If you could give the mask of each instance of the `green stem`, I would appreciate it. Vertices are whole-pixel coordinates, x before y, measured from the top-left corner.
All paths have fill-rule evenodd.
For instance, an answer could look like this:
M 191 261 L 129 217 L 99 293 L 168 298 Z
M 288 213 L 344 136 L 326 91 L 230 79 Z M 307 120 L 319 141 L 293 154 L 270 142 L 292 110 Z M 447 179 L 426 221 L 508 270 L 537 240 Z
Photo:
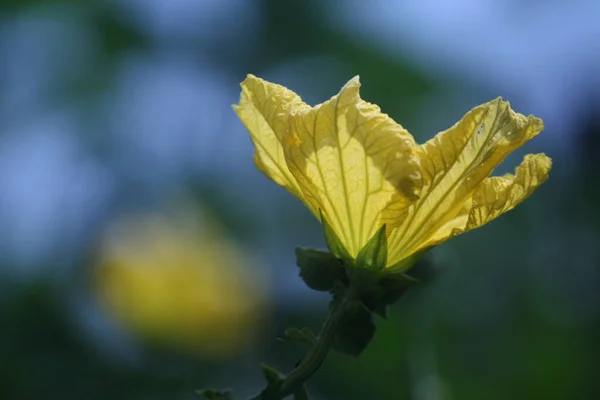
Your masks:
M 325 322 L 315 344 L 310 349 L 306 355 L 300 363 L 292 372 L 288 374 L 282 386 L 281 390 L 283 397 L 287 396 L 294 393 L 298 389 L 321 367 L 335 339 L 339 324 L 343 316 L 343 310 L 346 303 L 345 298 L 331 313 Z
M 286 376 L 277 393 L 261 393 L 250 400 L 281 400 L 301 389 L 305 382 L 320 368 L 333 344 L 340 324 L 343 318 L 344 311 L 349 300 L 345 296 L 336 306 L 331 312 L 316 340 L 298 366 Z

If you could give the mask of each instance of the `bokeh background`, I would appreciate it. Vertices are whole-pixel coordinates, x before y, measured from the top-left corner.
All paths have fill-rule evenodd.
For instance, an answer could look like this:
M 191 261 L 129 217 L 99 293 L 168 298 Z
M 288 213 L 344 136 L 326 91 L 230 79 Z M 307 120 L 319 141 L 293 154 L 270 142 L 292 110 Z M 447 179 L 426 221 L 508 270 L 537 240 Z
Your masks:
M 417 0 L 396 1 L 214 0 L 1 0 L 0 5 L 0 399 L 195 399 L 194 390 L 204 387 L 232 387 L 241 399 L 261 389 L 260 361 L 288 371 L 303 354 L 303 346 L 275 341 L 287 326 L 308 326 L 317 331 L 326 314 L 327 296 L 308 290 L 296 274 L 294 246 L 325 246 L 319 224 L 301 204 L 254 169 L 250 139 L 230 107 L 239 97 L 239 84 L 249 72 L 294 89 L 310 104 L 326 100 L 354 75 L 361 74 L 363 97 L 379 106 L 423 141 L 454 123 L 470 108 L 502 94 L 517 111 L 543 117 L 547 130 L 500 166 L 500 174 L 513 169 L 526 152 L 545 152 L 555 160 L 551 178 L 527 202 L 495 222 L 434 249 L 415 270 L 425 281 L 395 305 L 387 322 L 379 319 L 377 337 L 359 359 L 333 353 L 308 387 L 315 399 L 447 400 L 492 399 L 600 399 L 600 229 L 600 5 L 597 1 Z

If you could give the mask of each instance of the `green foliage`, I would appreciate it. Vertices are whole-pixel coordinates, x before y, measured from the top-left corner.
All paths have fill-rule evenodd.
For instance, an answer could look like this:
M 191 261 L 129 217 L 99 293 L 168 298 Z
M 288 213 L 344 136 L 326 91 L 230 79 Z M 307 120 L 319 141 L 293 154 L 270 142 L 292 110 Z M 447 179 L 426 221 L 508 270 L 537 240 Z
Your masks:
M 418 280 L 400 273 L 391 273 L 386 269 L 387 257 L 387 240 L 385 224 L 377 231 L 360 251 L 355 260 L 351 260 L 347 251 L 324 218 L 322 218 L 323 227 L 330 253 L 312 249 L 296 248 L 297 265 L 300 269 L 300 275 L 310 289 L 332 292 L 332 298 L 329 308 L 332 313 L 341 312 L 342 318 L 332 347 L 341 352 L 354 356 L 360 355 L 374 337 L 376 327 L 373 321 L 372 312 L 386 318 L 387 308 L 401 297 Z M 312 343 L 318 339 L 313 334 L 296 328 L 288 328 L 283 339 Z
M 387 274 L 380 279 L 377 284 L 370 287 L 362 293 L 361 300 L 369 310 L 385 318 L 387 317 L 387 308 L 401 298 L 406 292 L 410 288 L 419 281 L 405 274 Z
M 328 252 L 311 249 L 301 248 L 296 248 L 296 262 L 300 270 L 300 276 L 311 289 L 319 291 L 329 291 L 333 290 L 336 282 L 342 282 L 346 280 L 344 268 L 342 262 L 332 254 Z

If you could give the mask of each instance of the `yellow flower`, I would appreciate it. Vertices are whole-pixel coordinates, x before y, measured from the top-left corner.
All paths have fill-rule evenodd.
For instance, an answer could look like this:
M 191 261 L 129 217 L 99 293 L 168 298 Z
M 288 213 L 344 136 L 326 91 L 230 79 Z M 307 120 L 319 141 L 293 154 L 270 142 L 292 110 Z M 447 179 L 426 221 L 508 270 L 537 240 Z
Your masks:
M 519 204 L 548 178 L 552 160 L 544 154 L 527 155 L 515 172 L 501 177 L 488 177 L 507 155 L 544 130 L 541 119 L 516 113 L 500 98 L 473 108 L 459 122 L 422 145 L 418 145 L 410 133 L 373 105 L 359 98 L 359 77 L 352 78 L 335 97 L 314 107 L 305 104 L 297 94 L 282 86 L 249 75 L 242 83 L 241 102 L 233 107 L 250 133 L 255 149 L 254 160 L 258 169 L 298 198 L 318 217 L 329 225 L 352 258 L 356 258 L 359 252 L 384 224 L 387 238 L 387 258 L 385 266 L 394 270 L 403 270 L 410 267 L 412 257 L 452 237 L 483 225 Z
M 171 345 L 206 356 L 215 357 L 229 356 L 243 350 L 256 335 L 265 303 L 264 282 L 252 267 L 249 257 L 216 231 L 214 224 L 204 224 L 203 229 L 199 230 L 188 211 L 179 217 L 168 215 L 140 215 L 120 221 L 109 229 L 102 247 L 102 255 L 95 282 L 98 295 L 107 310 L 123 327 L 147 339 Z

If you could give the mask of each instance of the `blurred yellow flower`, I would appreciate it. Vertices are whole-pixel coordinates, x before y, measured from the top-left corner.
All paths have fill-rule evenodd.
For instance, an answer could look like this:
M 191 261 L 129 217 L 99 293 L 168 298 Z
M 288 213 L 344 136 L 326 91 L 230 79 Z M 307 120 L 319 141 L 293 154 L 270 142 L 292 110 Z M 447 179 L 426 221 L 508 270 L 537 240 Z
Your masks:
M 259 329 L 261 316 L 264 309 L 264 282 L 256 269 L 252 267 L 250 259 L 218 232 L 213 222 L 204 223 L 201 231 L 193 220 L 193 214 L 187 212 L 179 216 L 167 215 L 155 215 L 133 216 L 116 224 L 108 232 L 102 251 L 102 258 L 96 276 L 97 291 L 106 308 L 119 322 L 132 331 L 150 340 L 169 343 L 205 356 L 227 356 L 243 350 Z
M 359 77 L 352 78 L 335 97 L 314 107 L 305 104 L 297 94 L 282 86 L 249 75 L 242 83 L 241 102 L 233 107 L 250 133 L 255 149 L 254 160 L 257 168 L 297 197 L 318 217 L 322 216 L 338 237 L 351 257 L 355 257 L 372 236 L 385 224 L 388 248 L 386 267 L 396 270 L 407 269 L 412 256 L 457 235 L 481 226 L 513 208 L 524 200 L 548 178 L 552 160 L 544 154 L 527 155 L 515 173 L 499 177 L 488 177 L 507 155 L 544 130 L 542 119 L 515 113 L 501 97 L 473 108 L 459 122 L 422 145 L 418 145 L 410 133 L 373 105 L 359 98 Z

